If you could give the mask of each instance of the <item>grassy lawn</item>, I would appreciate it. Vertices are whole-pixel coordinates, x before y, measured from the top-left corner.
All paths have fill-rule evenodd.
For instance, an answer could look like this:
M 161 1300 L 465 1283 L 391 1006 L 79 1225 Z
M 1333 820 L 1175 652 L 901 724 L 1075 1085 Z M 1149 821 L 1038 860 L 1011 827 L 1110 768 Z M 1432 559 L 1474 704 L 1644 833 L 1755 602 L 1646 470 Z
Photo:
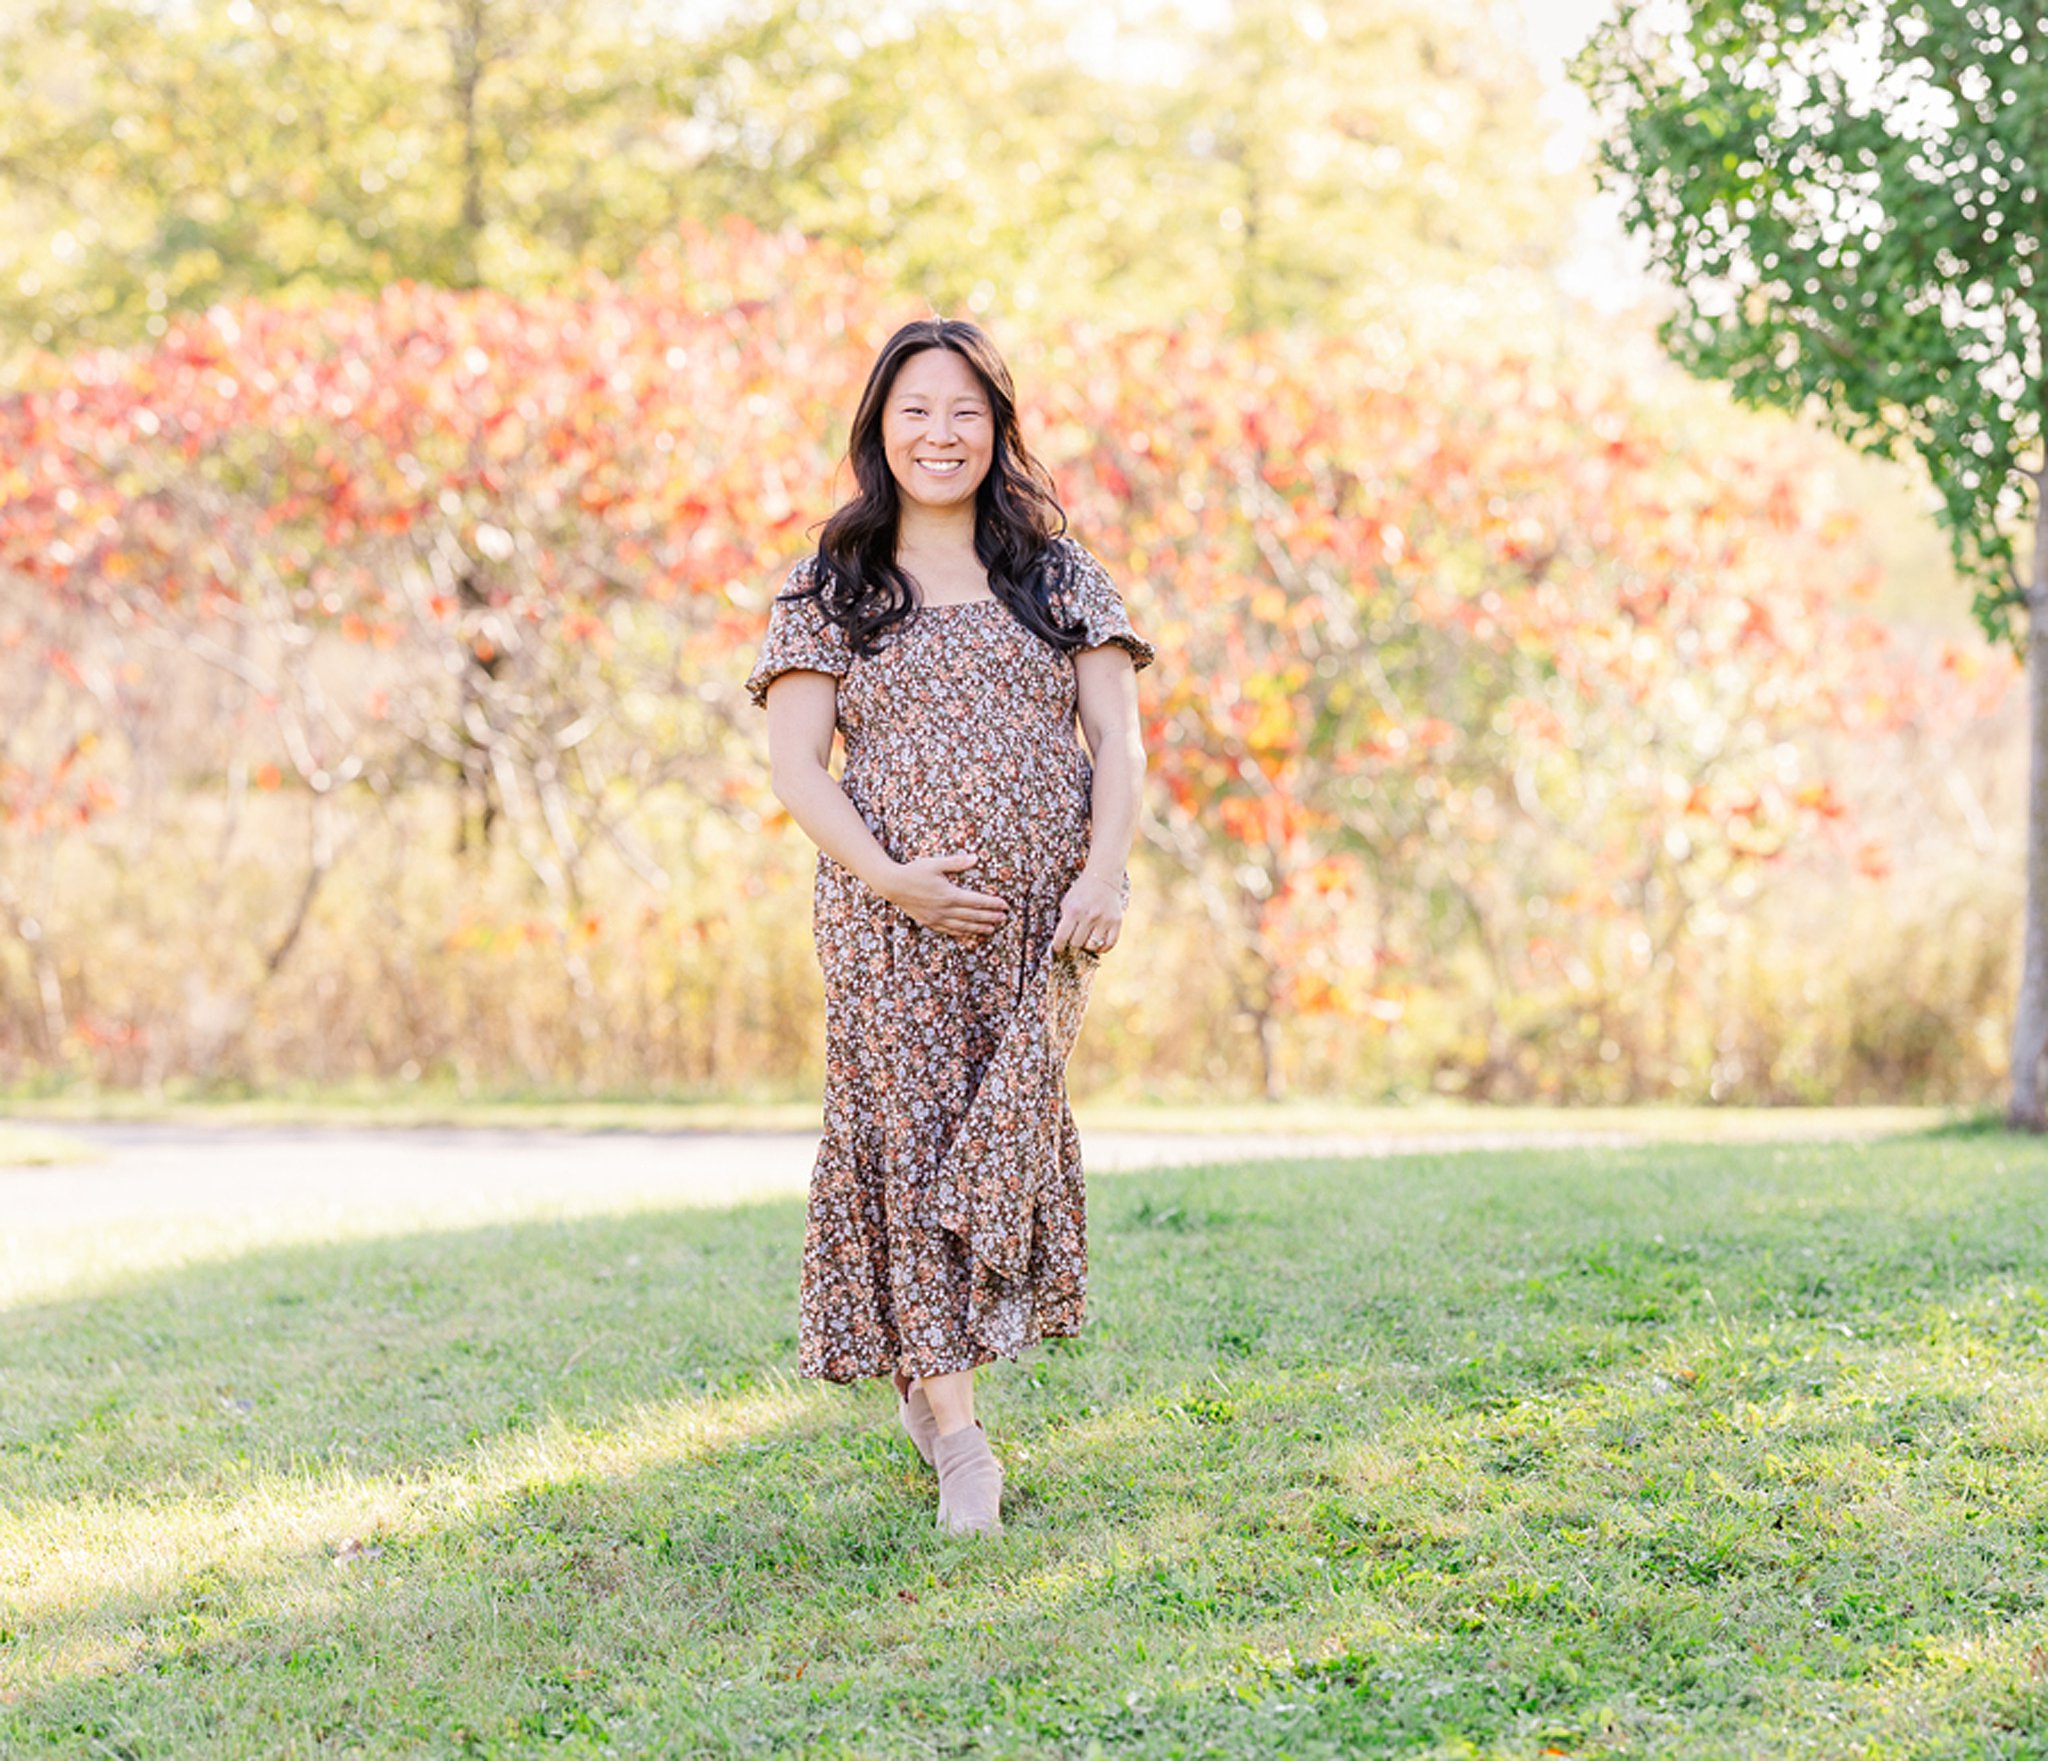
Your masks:
M 0 1298 L 0 1755 L 14 1757 L 577 1756 L 2048 1757 L 2048 1146 L 1961 1129 L 1859 1144 L 1705 1144 L 1311 1161 L 1103 1175 L 1093 1183 L 1090 1330 L 984 1375 L 982 1411 L 1010 1475 L 1004 1538 L 950 1541 L 933 1532 L 933 1482 L 895 1428 L 887 1384 L 825 1388 L 792 1377 L 800 1204 L 553 1219 L 308 1246 L 225 1237 L 213 1261 L 90 1279 L 55 1302 Z

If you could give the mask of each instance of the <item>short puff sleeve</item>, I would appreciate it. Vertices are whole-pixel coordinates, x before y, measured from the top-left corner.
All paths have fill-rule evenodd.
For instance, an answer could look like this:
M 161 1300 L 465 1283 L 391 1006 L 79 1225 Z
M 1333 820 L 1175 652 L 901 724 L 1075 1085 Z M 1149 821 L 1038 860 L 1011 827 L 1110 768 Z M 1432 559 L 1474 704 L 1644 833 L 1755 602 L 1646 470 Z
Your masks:
M 1085 625 L 1084 648 L 1116 643 L 1130 652 L 1135 670 L 1141 670 L 1155 659 L 1154 647 L 1136 632 L 1128 617 L 1122 595 L 1104 565 L 1087 549 L 1069 538 L 1058 540 L 1063 559 L 1063 602 L 1068 615 L 1078 615 Z
M 842 677 L 849 669 L 852 657 L 844 628 L 829 618 L 819 597 L 789 598 L 780 596 L 771 604 L 769 624 L 763 646 L 744 686 L 755 705 L 765 707 L 768 688 L 775 678 L 790 670 L 815 670 Z M 784 583 L 783 594 L 808 588 L 814 573 L 814 559 L 806 559 L 791 570 Z

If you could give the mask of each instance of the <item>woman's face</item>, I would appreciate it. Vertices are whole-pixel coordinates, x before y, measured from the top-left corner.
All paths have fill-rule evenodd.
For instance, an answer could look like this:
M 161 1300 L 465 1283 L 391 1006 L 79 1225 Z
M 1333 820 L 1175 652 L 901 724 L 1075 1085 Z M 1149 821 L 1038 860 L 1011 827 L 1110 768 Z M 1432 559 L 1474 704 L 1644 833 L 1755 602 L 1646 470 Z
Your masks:
M 965 358 L 949 349 L 932 347 L 910 356 L 899 369 L 883 409 L 882 436 L 887 462 L 904 498 L 937 510 L 971 502 L 993 463 L 994 421 L 987 394 Z

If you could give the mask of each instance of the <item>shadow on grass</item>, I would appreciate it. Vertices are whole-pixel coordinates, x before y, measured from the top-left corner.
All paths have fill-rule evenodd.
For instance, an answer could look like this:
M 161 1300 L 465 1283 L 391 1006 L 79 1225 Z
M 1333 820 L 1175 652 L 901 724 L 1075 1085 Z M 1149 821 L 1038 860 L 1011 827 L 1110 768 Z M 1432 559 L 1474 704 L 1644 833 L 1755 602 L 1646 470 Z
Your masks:
M 950 1542 L 932 1533 L 932 1481 L 896 1430 L 886 1383 L 831 1390 L 792 1379 L 799 1204 L 543 1222 L 275 1251 L 0 1318 L 10 1378 L 0 1404 L 11 1580 L 29 1592 L 0 1655 L 15 1694 L 8 1753 L 128 1753 L 819 1754 L 1086 1753 L 1424 1752 L 1459 1740 L 1504 1755 L 1609 1743 L 1720 1756 L 1906 1729 L 1989 1739 L 2029 1712 L 2020 1660 L 2041 1601 L 2044 1158 L 1964 1141 L 1478 1156 L 1157 1171 L 1096 1189 L 1091 1327 L 987 1378 L 985 1410 L 1010 1472 L 1000 1542 Z
M 2006 1140 L 2019 1147 L 2040 1146 L 2044 1140 L 2040 1134 L 2019 1130 L 2010 1125 L 2002 1108 L 1984 1107 L 1939 1124 L 1899 1134 L 1904 1137 L 1932 1140 L 1962 1139 L 1967 1140 L 1989 1139 Z

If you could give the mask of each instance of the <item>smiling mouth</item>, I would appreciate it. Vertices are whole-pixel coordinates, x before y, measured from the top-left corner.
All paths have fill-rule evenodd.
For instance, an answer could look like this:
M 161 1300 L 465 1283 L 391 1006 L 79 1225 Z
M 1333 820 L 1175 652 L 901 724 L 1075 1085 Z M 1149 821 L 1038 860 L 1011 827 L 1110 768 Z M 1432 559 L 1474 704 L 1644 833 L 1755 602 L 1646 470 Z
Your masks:
M 916 461 L 920 467 L 933 474 L 949 477 L 958 473 L 964 466 L 965 461 L 958 459 L 949 460 L 921 459 Z

